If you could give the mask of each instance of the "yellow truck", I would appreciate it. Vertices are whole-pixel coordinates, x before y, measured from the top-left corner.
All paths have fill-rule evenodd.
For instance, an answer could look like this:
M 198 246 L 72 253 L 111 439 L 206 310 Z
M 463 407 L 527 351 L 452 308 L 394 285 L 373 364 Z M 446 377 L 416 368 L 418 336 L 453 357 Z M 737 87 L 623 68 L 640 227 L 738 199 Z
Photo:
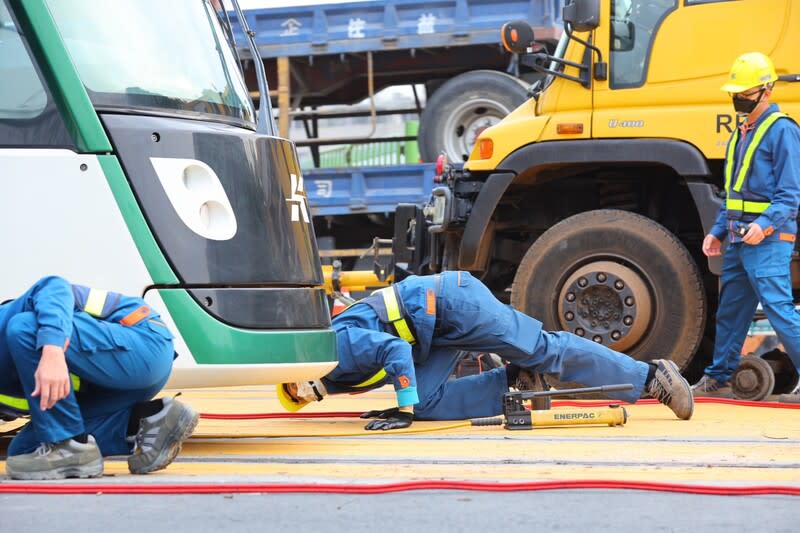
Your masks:
M 685 369 L 694 358 L 699 366 L 707 360 L 713 343 L 713 314 L 717 299 L 720 260 L 708 261 L 701 253 L 702 238 L 712 225 L 722 199 L 724 149 L 737 120 L 729 96 L 720 89 L 736 56 L 756 50 L 770 55 L 780 76 L 772 97 L 791 117 L 800 117 L 800 2 L 789 0 L 575 0 L 563 9 L 564 33 L 553 55 L 539 49 L 530 28 L 518 20 L 503 27 L 503 42 L 547 76 L 530 89 L 530 98 L 498 124 L 482 132 L 463 168 L 445 167 L 429 204 L 420 209 L 405 205 L 397 210 L 394 252 L 399 265 L 417 273 L 461 268 L 477 274 L 500 296 L 505 296 L 516 307 L 544 321 L 547 328 L 567 330 L 643 359 L 668 356 Z

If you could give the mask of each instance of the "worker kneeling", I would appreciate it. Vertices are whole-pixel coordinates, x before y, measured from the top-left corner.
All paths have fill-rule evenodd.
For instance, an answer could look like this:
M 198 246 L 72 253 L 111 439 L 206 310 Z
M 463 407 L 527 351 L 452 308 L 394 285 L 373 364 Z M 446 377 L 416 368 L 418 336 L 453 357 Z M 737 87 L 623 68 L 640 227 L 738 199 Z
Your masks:
M 173 336 L 159 317 L 142 299 L 71 284 L 59 277 L 48 277 L 41 280 L 20 297 L 0 305 L 0 411 L 6 415 L 29 414 L 31 420 L 10 443 L 5 469 L 11 478 L 33 480 L 100 476 L 103 471 L 103 455 L 127 455 L 131 473 L 141 474 L 164 468 L 175 458 L 183 441 L 190 435 L 199 420 L 197 412 L 173 399 L 151 400 L 168 380 L 174 357 Z
M 351 306 L 332 320 L 337 337 L 339 360 L 337 367 L 320 380 L 278 385 L 277 392 L 282 405 L 290 411 L 296 411 L 312 401 L 318 401 L 328 394 L 360 392 L 393 383 L 399 407 L 366 413 L 364 417 L 378 417 L 365 427 L 371 430 L 409 427 L 413 420 L 457 420 L 502 414 L 502 395 L 519 381 L 530 386 L 538 372 L 557 374 L 561 380 L 578 382 L 589 387 L 630 382 L 634 390 L 610 394 L 618 399 L 634 403 L 645 392 L 671 408 L 680 419 L 690 419 L 694 404 L 691 389 L 673 362 L 668 360 L 641 362 L 596 343 L 567 332 L 542 331 L 542 323 L 499 302 L 483 284 L 468 273 L 455 271 L 429 276 L 413 276 L 379 291 Z M 451 380 L 460 350 L 496 353 L 511 363 L 505 367 Z

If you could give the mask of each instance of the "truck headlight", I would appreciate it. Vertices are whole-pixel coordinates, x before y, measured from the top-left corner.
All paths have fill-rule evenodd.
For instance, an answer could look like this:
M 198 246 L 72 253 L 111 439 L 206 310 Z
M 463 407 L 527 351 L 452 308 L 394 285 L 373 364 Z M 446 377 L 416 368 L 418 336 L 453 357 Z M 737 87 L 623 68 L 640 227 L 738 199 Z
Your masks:
M 431 220 L 432 224 L 436 225 L 440 225 L 444 223 L 446 210 L 447 206 L 447 199 L 445 195 L 439 196 L 438 195 L 433 197 L 433 211 Z

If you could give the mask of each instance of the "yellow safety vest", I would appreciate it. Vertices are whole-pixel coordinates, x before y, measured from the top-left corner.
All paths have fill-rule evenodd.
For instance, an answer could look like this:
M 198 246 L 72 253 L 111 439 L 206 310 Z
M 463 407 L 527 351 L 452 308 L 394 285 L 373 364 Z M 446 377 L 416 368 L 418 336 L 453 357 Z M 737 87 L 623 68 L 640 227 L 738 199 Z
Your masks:
M 738 127 L 734 132 L 728 146 L 726 154 L 725 169 L 726 208 L 729 212 L 756 215 L 761 214 L 770 206 L 770 202 L 748 200 L 742 197 L 741 190 L 751 167 L 753 157 L 767 130 L 779 119 L 788 115 L 781 112 L 774 112 L 764 119 L 755 130 L 753 137 L 745 152 L 734 181 L 734 157 L 736 146 L 739 141 L 740 133 Z

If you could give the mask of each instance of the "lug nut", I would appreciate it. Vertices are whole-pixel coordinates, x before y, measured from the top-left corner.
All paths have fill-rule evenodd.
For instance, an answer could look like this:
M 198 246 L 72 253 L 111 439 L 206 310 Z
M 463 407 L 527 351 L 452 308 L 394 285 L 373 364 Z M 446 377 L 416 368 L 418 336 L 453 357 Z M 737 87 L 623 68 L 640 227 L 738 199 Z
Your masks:
M 618 290 L 622 290 L 624 287 L 624 285 L 623 281 L 620 280 L 616 280 L 614 284 L 614 287 Z
M 633 318 L 630 316 L 626 316 L 623 318 L 623 322 L 626 326 L 630 326 L 633 322 Z
M 627 306 L 631 306 L 634 305 L 634 301 L 633 297 L 629 296 L 627 297 L 626 297 L 624 301 Z
M 566 320 L 571 321 L 574 319 L 574 313 L 570 311 L 569 311 L 565 313 L 565 316 Z
M 585 332 L 583 328 L 578 328 L 575 330 L 575 334 L 581 337 L 585 336 Z
M 598 273 L 596 277 L 598 282 L 602 283 L 606 281 L 607 277 L 606 274 L 601 272 L 602 273 Z
M 578 285 L 581 287 L 586 287 L 588 283 L 588 279 L 587 281 L 586 278 L 582 277 L 578 279 Z
M 602 338 L 600 335 L 596 335 L 591 339 L 595 342 L 599 344 L 602 343 Z
M 566 296 L 566 300 L 569 302 L 573 302 L 576 298 L 575 294 L 571 292 L 568 292 Z
M 612 339 L 616 341 L 620 339 L 621 338 L 621 334 L 619 331 L 615 330 L 614 330 L 610 335 Z

